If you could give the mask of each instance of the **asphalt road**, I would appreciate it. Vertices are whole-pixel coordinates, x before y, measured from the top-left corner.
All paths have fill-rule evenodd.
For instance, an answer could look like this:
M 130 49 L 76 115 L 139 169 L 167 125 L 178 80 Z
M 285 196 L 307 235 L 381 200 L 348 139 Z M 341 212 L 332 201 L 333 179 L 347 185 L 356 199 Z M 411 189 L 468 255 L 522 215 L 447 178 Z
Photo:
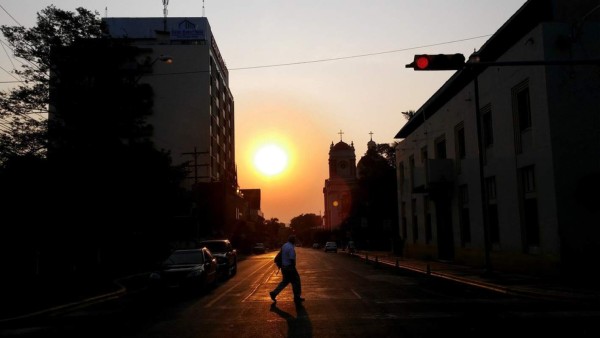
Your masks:
M 65 313 L 59 313 L 16 323 L 0 329 L 0 337 L 196 337 L 437 337 L 444 335 L 467 337 L 498 337 L 534 335 L 567 335 L 571 337 L 598 337 L 600 333 L 596 323 L 600 317 L 600 308 L 576 303 L 542 301 L 511 296 L 410 272 L 378 268 L 352 256 L 341 253 L 330 253 L 308 248 L 298 248 L 298 268 L 302 281 L 304 303 L 298 307 L 292 301 L 291 286 L 282 291 L 275 306 L 267 294 L 281 279 L 272 262 L 275 252 L 253 256 L 239 263 L 237 275 L 204 292 L 190 293 L 175 289 L 162 293 L 152 293 L 142 290 L 122 298 L 88 306 Z

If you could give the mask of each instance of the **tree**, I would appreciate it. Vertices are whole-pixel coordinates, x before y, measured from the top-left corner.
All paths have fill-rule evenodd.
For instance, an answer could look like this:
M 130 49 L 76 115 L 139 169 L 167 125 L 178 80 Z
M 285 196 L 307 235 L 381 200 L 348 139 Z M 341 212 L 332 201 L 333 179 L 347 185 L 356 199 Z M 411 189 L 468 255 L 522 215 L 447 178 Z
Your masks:
M 178 201 L 180 181 L 185 177 L 182 167 L 172 167 L 170 154 L 156 149 L 151 139 L 152 127 L 147 121 L 153 110 L 153 91 L 151 86 L 137 83 L 145 69 L 144 62 L 138 64 L 138 59 L 144 59 L 147 50 L 127 45 L 123 41 L 102 38 L 98 39 L 80 39 L 69 46 L 55 47 L 52 51 L 53 72 L 50 83 L 52 109 L 49 116 L 49 143 L 47 159 L 53 171 L 55 181 L 60 183 L 63 194 L 60 205 L 54 207 L 61 211 L 59 224 L 67 228 L 68 237 L 76 243 L 85 243 L 80 252 L 92 251 L 95 256 L 119 256 L 124 263 L 129 259 L 140 263 L 153 252 L 152 244 L 166 239 L 169 225 L 177 207 L 174 202 Z M 81 182 L 93 181 L 93 189 L 81 190 Z M 82 219 L 90 219 L 84 230 L 79 226 Z M 98 206 L 102 206 L 102 212 L 98 213 Z M 142 252 L 144 257 L 135 257 Z
M 15 56 L 24 60 L 22 68 L 15 70 L 15 75 L 22 79 L 22 83 L 12 90 L 0 92 L 0 118 L 4 123 L 5 129 L 0 136 L 0 165 L 17 156 L 28 155 L 42 157 L 46 156 L 47 142 L 47 127 L 46 118 L 50 102 L 49 91 L 49 83 L 51 67 L 51 49 L 62 46 L 68 46 L 81 39 L 96 38 L 102 37 L 102 22 L 97 12 L 92 12 L 83 8 L 77 8 L 75 12 L 64 11 L 50 5 L 38 13 L 36 26 L 30 28 L 2 25 L 0 30 L 11 47 Z
M 404 119 L 409 120 L 411 119 L 415 116 L 416 112 L 413 110 L 408 110 L 410 111 L 402 112 L 400 113 L 406 118 Z
M 364 248 L 390 249 L 391 240 L 397 232 L 397 202 L 395 156 L 395 144 L 379 144 L 370 147 L 357 164 L 357 172 L 358 182 L 353 201 L 351 216 L 343 226 L 343 229 L 350 232 L 353 239 L 359 242 L 360 246 Z
M 376 149 L 377 153 L 381 155 L 384 159 L 385 158 L 389 166 L 393 168 L 396 168 L 396 147 L 398 144 L 397 140 L 390 144 L 385 143 L 383 144 L 377 144 Z
M 0 202 L 9 207 L 3 214 L 5 220 L 0 236 L 8 245 L 2 246 L 0 256 L 16 265 L 21 264 L 27 272 L 36 271 L 28 264 L 35 264 L 42 272 L 76 271 L 101 266 L 115 269 L 115 263 L 138 267 L 152 259 L 153 250 L 169 238 L 163 235 L 181 201 L 186 199 L 179 185 L 185 176 L 182 167 L 172 167 L 169 153 L 156 150 L 151 140 L 152 128 L 145 119 L 152 113 L 153 101 L 152 87 L 137 82 L 145 68 L 137 59 L 143 59 L 145 50 L 102 36 L 102 24 L 97 14 L 78 7 L 75 13 L 49 6 L 38 14 L 37 26 L 30 28 L 1 26 L 1 30 L 18 56 L 28 62 L 17 73 L 24 81 L 20 86 L 0 95 L 0 111 L 2 119 L 10 126 L 0 139 L 0 182 L 10 182 L 11 189 L 3 189 Z M 40 258 L 14 257 L 14 252 L 23 251 L 35 253 Z
M 305 214 L 302 214 L 291 219 L 290 226 L 299 238 L 301 241 L 310 240 L 312 231 L 318 228 L 322 225 L 322 217 L 313 213 L 309 213 Z

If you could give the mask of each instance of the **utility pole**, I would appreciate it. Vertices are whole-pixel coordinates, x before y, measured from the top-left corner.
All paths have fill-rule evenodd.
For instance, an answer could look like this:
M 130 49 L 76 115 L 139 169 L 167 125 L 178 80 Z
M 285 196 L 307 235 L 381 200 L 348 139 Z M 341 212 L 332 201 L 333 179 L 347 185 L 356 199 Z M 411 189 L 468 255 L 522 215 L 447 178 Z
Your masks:
M 199 178 L 206 178 L 209 177 L 205 175 L 203 176 L 198 176 L 198 167 L 206 167 L 210 165 L 206 164 L 198 164 L 198 156 L 204 154 L 208 154 L 208 151 L 200 152 L 198 152 L 196 147 L 194 147 L 194 151 L 190 152 L 182 153 L 182 155 L 192 155 L 193 157 L 193 163 L 192 167 L 194 168 L 194 174 L 193 178 L 194 180 L 194 184 L 197 184 Z

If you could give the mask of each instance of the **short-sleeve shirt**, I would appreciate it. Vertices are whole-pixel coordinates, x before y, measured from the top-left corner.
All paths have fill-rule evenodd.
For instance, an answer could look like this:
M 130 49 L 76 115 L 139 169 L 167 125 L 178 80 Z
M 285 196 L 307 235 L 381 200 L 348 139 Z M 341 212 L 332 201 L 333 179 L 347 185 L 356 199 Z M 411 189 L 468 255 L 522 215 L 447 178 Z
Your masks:
M 291 242 L 286 242 L 282 247 L 282 263 L 283 267 L 291 265 L 291 260 L 295 261 L 296 257 L 295 248 L 294 244 L 290 243 Z

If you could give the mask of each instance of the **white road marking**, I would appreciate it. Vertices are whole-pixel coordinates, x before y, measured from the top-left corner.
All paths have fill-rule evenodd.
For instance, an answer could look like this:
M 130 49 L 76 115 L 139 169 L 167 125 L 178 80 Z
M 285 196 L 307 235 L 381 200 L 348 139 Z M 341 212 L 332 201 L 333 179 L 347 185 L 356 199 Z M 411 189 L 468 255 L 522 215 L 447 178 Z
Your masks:
M 203 307 L 208 308 L 214 305 L 214 304 L 225 296 L 229 294 L 232 290 L 238 287 L 244 282 L 246 281 L 252 276 L 263 269 L 265 266 L 269 265 L 273 265 L 272 261 L 267 261 L 266 263 L 260 266 L 254 271 L 247 276 L 247 277 L 243 279 L 238 281 L 238 283 L 237 283 L 222 293 Z

